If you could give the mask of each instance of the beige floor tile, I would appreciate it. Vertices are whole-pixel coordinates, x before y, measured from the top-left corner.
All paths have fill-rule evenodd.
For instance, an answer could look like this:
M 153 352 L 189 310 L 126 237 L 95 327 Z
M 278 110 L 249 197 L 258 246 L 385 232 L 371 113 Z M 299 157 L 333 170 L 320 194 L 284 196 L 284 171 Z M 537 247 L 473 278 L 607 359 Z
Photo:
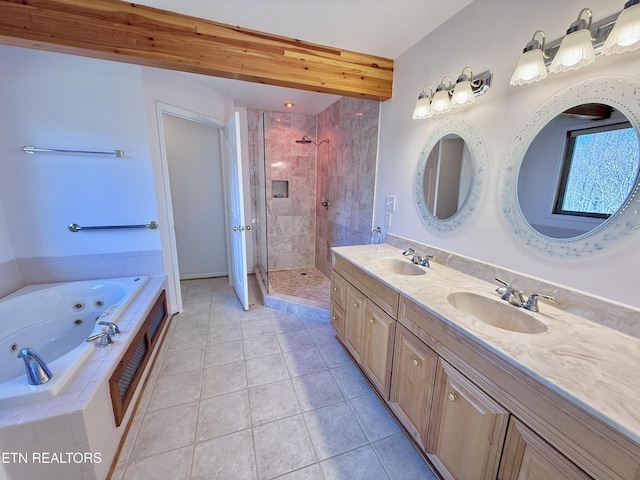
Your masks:
M 202 370 L 198 370 L 189 372 L 166 376 L 160 376 L 157 381 L 153 391 L 147 411 L 155 410 L 186 403 L 197 401 L 200 395 L 202 375 Z
M 284 359 L 282 354 L 268 356 L 246 360 L 247 380 L 248 386 L 251 387 L 271 383 L 289 378 L 289 376 Z
M 225 480 L 256 480 L 256 469 L 253 442 L 253 436 L 251 430 L 244 430 L 196 444 L 191 475 L 191 480 L 210 480 L 214 479 Z
M 307 347 L 301 349 L 285 352 L 284 356 L 287 367 L 290 374 L 293 377 L 304 375 L 327 369 L 328 367 L 319 351 L 317 347 Z
M 201 393 L 201 398 L 205 398 L 241 390 L 247 388 L 247 382 L 245 365 L 243 361 L 211 367 L 204 368 Z
M 237 362 L 244 360 L 243 345 L 241 340 L 234 341 L 215 344 L 210 344 L 206 346 L 204 365 L 205 367 L 214 366 Z
M 240 391 L 212 397 L 204 399 L 200 402 L 198 420 L 196 439 L 198 441 L 202 441 L 232 433 L 251 427 L 251 419 L 248 394 L 247 390 Z
M 194 444 L 198 403 L 190 403 L 150 412 L 146 414 L 131 455 L 132 461 Z
M 259 425 L 294 415 L 299 414 L 301 411 L 295 391 L 290 379 L 282 381 L 259 386 L 249 389 L 249 398 L 251 409 L 251 414 L 253 425 Z
M 326 370 L 302 376 L 293 378 L 292 381 L 300 404 L 303 411 L 311 410 L 342 401 L 344 400 L 344 396 L 330 372 Z
M 127 467 L 122 480 L 138 480 L 142 479 L 165 480 L 188 480 L 190 477 L 193 449 L 193 445 L 175 450 L 133 461 Z
M 258 470 L 258 479 L 268 479 L 278 476 L 314 463 L 317 459 L 302 416 L 298 415 L 254 427 L 254 436 L 257 466 Z
M 280 345 L 275 334 L 267 334 L 262 336 L 245 338 L 243 341 L 243 346 L 245 358 L 247 359 L 272 355 L 279 354 L 281 353 Z

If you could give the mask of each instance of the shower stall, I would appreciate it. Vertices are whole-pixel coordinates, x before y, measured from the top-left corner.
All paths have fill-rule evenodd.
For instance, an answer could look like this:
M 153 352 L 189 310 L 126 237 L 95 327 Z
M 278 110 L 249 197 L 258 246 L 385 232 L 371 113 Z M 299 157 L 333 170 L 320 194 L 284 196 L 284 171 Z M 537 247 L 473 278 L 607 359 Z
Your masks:
M 321 305 L 328 310 L 330 295 L 331 247 L 368 243 L 371 239 L 379 109 L 379 102 L 358 99 L 342 98 L 316 116 L 285 112 L 248 110 L 251 183 L 251 204 L 253 221 L 254 265 L 256 276 L 269 297 L 300 297 L 305 304 Z

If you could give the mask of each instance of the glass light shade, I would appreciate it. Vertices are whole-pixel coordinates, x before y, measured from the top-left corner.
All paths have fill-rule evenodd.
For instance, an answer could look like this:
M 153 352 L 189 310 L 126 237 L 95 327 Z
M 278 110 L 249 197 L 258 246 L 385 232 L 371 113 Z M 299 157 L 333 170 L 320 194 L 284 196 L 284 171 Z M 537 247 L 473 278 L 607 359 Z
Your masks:
M 451 109 L 451 104 L 449 98 L 449 94 L 447 90 L 440 90 L 435 93 L 431 105 L 432 112 L 435 114 L 449 112 Z
M 544 79 L 547 75 L 547 71 L 544 60 L 543 51 L 539 47 L 525 52 L 521 56 L 511 79 L 510 84 L 515 86 L 532 83 Z
M 425 119 L 431 117 L 430 99 L 429 96 L 423 96 L 421 95 L 418 100 L 412 118 L 415 120 Z
M 623 10 L 619 15 L 612 30 L 607 38 L 601 53 L 608 55 L 622 53 L 626 51 L 632 51 L 640 48 L 640 3 Z
M 568 34 L 563 39 L 556 55 L 550 67 L 551 72 L 556 73 L 574 70 L 590 64 L 595 61 L 595 53 L 591 38 L 591 33 L 589 29 L 585 28 Z
M 471 84 L 469 80 L 467 80 L 456 83 L 451 100 L 452 107 L 460 107 L 466 105 L 472 105 L 475 101 L 475 97 L 472 90 Z

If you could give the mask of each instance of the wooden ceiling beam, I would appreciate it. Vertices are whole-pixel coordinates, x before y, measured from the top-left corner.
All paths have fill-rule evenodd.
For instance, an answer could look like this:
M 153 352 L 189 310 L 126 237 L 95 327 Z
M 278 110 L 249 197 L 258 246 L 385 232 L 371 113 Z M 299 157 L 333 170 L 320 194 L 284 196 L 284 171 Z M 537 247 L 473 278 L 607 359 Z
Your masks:
M 11 45 L 72 54 L 181 71 L 332 94 L 383 101 L 392 97 L 393 60 L 339 49 L 215 22 L 117 0 L 0 0 L 0 43 Z

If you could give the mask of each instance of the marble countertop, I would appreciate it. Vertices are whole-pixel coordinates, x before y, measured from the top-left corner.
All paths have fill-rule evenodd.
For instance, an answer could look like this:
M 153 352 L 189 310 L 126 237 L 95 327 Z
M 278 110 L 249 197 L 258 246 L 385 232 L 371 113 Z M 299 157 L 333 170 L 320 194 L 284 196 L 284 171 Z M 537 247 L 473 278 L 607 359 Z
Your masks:
M 566 312 L 543 300 L 539 302 L 540 312 L 534 313 L 521 309 L 523 313 L 533 316 L 548 327 L 544 333 L 533 334 L 512 332 L 494 327 L 461 312 L 448 303 L 447 296 L 455 292 L 471 292 L 495 300 L 502 301 L 495 291 L 500 285 L 492 279 L 482 280 L 433 262 L 425 275 L 404 275 L 393 273 L 375 263 L 381 258 L 402 259 L 410 263 L 398 248 L 383 244 L 332 248 L 333 252 L 373 275 L 392 288 L 412 300 L 449 325 L 466 333 L 498 355 L 636 442 L 640 443 L 640 404 L 637 399 L 640 388 L 640 340 L 633 337 Z

